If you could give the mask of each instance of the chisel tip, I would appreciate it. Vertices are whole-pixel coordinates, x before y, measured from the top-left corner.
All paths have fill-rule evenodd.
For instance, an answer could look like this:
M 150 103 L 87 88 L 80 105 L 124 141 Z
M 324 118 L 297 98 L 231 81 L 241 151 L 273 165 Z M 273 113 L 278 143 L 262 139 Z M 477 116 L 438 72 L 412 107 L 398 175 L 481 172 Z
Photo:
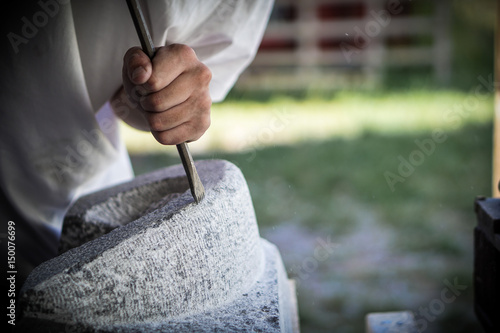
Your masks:
M 193 191 L 192 192 L 193 197 L 195 201 L 197 204 L 201 202 L 201 200 L 205 197 L 205 193 L 203 185 L 202 186 L 201 181 L 197 182 L 195 182 Z

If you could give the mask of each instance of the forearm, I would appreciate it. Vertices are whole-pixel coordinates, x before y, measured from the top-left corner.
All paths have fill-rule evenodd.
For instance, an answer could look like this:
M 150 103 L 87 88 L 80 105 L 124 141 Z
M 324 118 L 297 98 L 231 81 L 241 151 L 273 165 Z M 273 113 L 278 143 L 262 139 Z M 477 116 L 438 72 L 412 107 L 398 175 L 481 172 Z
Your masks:
M 111 100 L 110 103 L 115 114 L 130 126 L 143 131 L 150 131 L 149 125 L 143 113 L 139 108 L 140 108 L 139 104 L 128 97 L 123 87 L 121 87 L 114 95 Z

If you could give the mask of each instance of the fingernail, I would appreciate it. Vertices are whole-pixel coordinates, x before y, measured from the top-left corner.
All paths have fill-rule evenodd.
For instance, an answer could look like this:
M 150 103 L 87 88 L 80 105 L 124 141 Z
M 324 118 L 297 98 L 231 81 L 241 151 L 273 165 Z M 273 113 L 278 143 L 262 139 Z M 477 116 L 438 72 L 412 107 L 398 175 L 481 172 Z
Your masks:
M 134 80 L 141 75 L 145 74 L 146 72 L 144 68 L 144 67 L 141 66 L 137 68 L 132 72 L 132 80 Z

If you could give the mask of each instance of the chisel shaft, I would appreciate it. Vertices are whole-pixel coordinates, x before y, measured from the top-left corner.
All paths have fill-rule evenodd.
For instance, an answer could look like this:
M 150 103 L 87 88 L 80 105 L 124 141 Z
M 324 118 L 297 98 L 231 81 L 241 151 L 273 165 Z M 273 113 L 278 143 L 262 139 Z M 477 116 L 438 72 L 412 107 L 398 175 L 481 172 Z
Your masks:
M 199 203 L 203 198 L 205 193 L 203 185 L 198 174 L 192 157 L 188 148 L 187 143 L 182 143 L 177 145 L 177 149 L 181 159 L 184 169 L 186 173 L 192 195 L 196 203 Z M 154 58 L 155 48 L 143 15 L 140 5 L 137 0 L 126 0 L 136 29 L 138 34 L 143 51 L 147 54 L 150 59 Z

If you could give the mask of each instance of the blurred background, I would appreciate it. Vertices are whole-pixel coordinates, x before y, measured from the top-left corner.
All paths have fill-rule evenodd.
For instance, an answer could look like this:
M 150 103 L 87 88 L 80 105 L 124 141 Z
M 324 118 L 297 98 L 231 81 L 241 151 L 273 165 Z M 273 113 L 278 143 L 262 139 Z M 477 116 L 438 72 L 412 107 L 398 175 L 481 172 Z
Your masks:
M 364 316 L 370 312 L 414 310 L 420 332 L 481 332 L 473 311 L 473 229 L 476 222 L 472 203 L 477 195 L 491 196 L 493 96 L 492 91 L 496 2 L 492 0 L 407 0 L 276 0 L 271 19 L 257 56 L 225 100 L 212 106 L 212 126 L 202 139 L 189 145 L 196 159 L 226 159 L 239 166 L 246 178 L 253 198 L 261 235 L 279 247 L 290 277 L 297 281 L 301 332 L 365 332 Z M 138 132 L 123 124 L 122 131 L 137 175 L 180 162 L 175 147 L 163 147 L 156 143 L 150 134 Z M 453 292 L 451 301 L 442 299 L 445 287 Z

